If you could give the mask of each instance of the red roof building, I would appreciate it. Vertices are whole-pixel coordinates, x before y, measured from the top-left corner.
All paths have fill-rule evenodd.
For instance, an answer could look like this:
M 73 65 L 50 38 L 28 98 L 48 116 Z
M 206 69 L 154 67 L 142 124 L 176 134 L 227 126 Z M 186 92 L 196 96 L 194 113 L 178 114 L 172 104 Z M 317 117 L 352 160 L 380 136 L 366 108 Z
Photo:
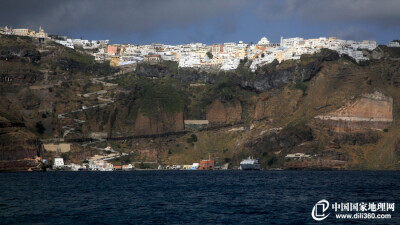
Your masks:
M 198 170 L 213 170 L 215 166 L 215 164 L 214 160 L 211 160 L 211 157 L 209 152 L 209 159 L 207 160 L 201 160 L 199 165 Z

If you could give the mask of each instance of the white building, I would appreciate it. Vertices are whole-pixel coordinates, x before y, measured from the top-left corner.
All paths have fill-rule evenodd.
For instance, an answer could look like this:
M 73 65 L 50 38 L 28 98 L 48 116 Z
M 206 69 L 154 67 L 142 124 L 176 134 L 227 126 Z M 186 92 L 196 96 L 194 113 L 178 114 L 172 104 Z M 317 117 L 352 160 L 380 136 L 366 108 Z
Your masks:
M 77 171 L 85 169 L 84 168 L 82 165 L 71 163 L 71 170 L 73 171 Z
M 96 171 L 113 171 L 114 167 L 113 164 L 107 162 L 103 160 L 97 160 L 95 161 L 89 161 L 89 170 Z
M 244 43 L 242 42 L 244 41 L 239 41 L 238 45 L 236 46 L 239 48 L 247 48 L 248 44 Z
M 283 47 L 294 47 L 300 45 L 302 42 L 304 45 L 304 39 L 299 37 L 284 39 L 282 38 L 284 37 L 281 37 L 280 46 Z
M 197 54 L 187 53 L 186 54 L 182 54 L 180 59 L 179 62 L 179 67 L 183 67 L 181 68 L 188 67 L 192 67 L 199 66 L 200 64 L 200 59 L 198 55 Z
M 389 43 L 388 46 L 389 47 L 400 47 L 400 43 L 397 41 L 393 41 Z
M 290 159 L 301 160 L 299 159 L 310 158 L 311 156 L 311 155 L 303 153 L 295 153 L 293 154 L 287 154 L 285 157 L 285 158 Z
M 229 58 L 226 60 L 225 61 L 220 69 L 223 70 L 227 71 L 230 70 L 234 70 L 238 67 L 240 63 L 240 59 L 238 58 Z
M 193 163 L 190 169 L 191 170 L 197 170 L 199 166 L 199 163 Z
M 54 162 L 53 167 L 58 168 L 64 167 L 64 163 L 63 158 L 54 158 Z
M 224 43 L 224 47 L 223 47 L 225 52 L 229 54 L 234 54 L 235 52 L 236 47 L 236 43 L 232 42 L 228 42 L 230 43 Z
M 61 40 L 54 40 L 55 42 L 60 44 L 66 47 L 74 49 L 74 43 L 73 45 L 72 41 L 66 40 L 67 41 Z
M 261 39 L 258 43 L 258 45 L 269 45 L 270 43 L 270 41 L 265 37 L 261 38 Z

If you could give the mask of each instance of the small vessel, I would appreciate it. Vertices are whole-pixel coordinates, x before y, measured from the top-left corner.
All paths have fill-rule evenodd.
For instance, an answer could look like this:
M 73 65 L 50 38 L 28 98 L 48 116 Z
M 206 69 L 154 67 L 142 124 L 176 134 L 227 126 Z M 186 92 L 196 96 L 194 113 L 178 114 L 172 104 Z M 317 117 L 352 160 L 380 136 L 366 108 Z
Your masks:
M 248 158 L 241 161 L 240 164 L 240 169 L 243 170 L 260 170 L 261 168 L 260 164 L 259 159 L 254 159 L 254 158 L 249 156 Z

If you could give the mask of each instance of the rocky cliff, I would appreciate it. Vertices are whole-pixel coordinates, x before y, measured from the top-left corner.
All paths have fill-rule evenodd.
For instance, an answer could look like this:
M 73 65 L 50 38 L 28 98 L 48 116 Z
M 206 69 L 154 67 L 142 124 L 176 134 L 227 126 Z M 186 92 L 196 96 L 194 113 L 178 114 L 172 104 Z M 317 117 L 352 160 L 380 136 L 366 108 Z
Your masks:
M 140 111 L 137 117 L 134 128 L 134 135 L 154 135 L 179 132 L 184 130 L 183 112 L 176 113 L 172 115 L 168 115 L 168 114 L 164 112 L 160 112 L 158 117 L 151 117 L 143 115 Z
M 202 82 L 212 84 L 216 84 L 226 80 L 228 80 L 241 86 L 242 88 L 254 90 L 258 92 L 263 92 L 271 90 L 275 88 L 281 88 L 290 83 L 295 82 L 301 82 L 308 81 L 316 75 L 322 67 L 323 62 L 339 60 L 339 55 L 334 51 L 325 49 L 315 55 L 303 55 L 301 61 L 289 61 L 279 64 L 277 61 L 259 68 L 254 74 L 248 72 L 248 68 L 241 69 L 239 68 L 234 71 L 216 73 L 215 71 L 209 72 L 192 69 L 178 69 L 177 67 L 174 69 L 164 65 L 153 65 L 139 66 L 137 70 L 137 75 L 145 77 L 172 77 L 186 83 L 191 83 Z
M 388 127 L 393 122 L 393 97 L 387 96 L 380 92 L 376 91 L 375 92 L 361 95 L 361 97 L 349 102 L 344 106 L 336 110 L 323 115 L 316 116 L 317 123 L 320 122 L 324 123 L 330 130 L 337 132 L 356 132 L 365 131 L 370 129 L 377 130 L 382 130 Z
M 312 141 L 314 137 L 311 128 L 305 125 L 297 125 L 295 126 L 289 125 L 280 131 L 274 132 L 269 132 L 262 136 L 256 139 L 248 141 L 245 146 L 252 149 L 256 152 L 260 153 L 265 152 L 275 152 L 283 150 L 287 150 L 296 146 L 304 142 Z
M 225 103 L 225 104 L 220 101 L 217 100 L 212 103 L 209 107 L 207 111 L 206 118 L 209 122 L 211 125 L 224 124 L 232 124 L 241 121 L 242 109 L 240 102 Z
M 178 69 L 176 62 L 165 62 L 156 65 L 138 64 L 136 72 L 115 74 L 113 69 L 93 62 L 93 57 L 52 43 L 46 43 L 42 50 L 33 39 L 0 37 L 0 161 L 8 168 L 20 168 L 24 170 L 35 167 L 35 158 L 43 155 L 39 138 L 51 142 L 55 136 L 82 141 L 89 137 L 98 138 L 111 138 L 105 143 L 91 143 L 96 149 L 111 145 L 117 151 L 130 154 L 124 156 L 124 162 L 147 159 L 174 164 L 190 164 L 208 156 L 209 152 L 222 163 L 231 163 L 233 167 L 250 154 L 261 159 L 263 168 L 316 169 L 398 169 L 400 156 L 399 122 L 400 90 L 400 62 L 395 49 L 384 48 L 368 53 L 373 60 L 362 65 L 349 58 L 328 50 L 322 50 L 320 54 L 302 56 L 300 60 L 277 61 L 263 66 L 253 73 L 248 70 L 250 61 L 243 60 L 235 71 L 204 71 L 193 69 Z M 212 128 L 188 133 L 184 126 L 184 119 L 197 120 L 208 120 Z M 80 148 L 80 144 L 72 144 L 69 156 L 73 162 L 79 162 L 91 155 L 91 148 Z M 287 154 L 308 155 L 298 160 L 286 159 Z M 94 75 L 110 75 L 103 78 Z M 148 136 L 154 139 L 150 142 Z
M 25 127 L 23 123 L 12 122 L 7 119 L 3 117 L 0 117 L 0 171 L 15 170 L 21 171 L 34 170 L 41 170 L 39 157 L 43 156 L 43 146 L 41 142 L 36 135 L 28 131 Z

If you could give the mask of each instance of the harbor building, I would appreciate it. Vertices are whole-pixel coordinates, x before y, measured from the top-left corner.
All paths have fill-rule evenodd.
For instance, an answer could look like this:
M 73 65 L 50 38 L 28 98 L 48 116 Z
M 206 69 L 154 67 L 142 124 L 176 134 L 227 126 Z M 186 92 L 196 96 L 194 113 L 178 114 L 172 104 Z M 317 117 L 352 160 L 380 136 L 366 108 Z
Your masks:
M 215 166 L 215 161 L 213 160 L 211 160 L 211 156 L 209 152 L 209 156 L 208 160 L 201 160 L 199 164 L 198 170 L 214 170 Z

